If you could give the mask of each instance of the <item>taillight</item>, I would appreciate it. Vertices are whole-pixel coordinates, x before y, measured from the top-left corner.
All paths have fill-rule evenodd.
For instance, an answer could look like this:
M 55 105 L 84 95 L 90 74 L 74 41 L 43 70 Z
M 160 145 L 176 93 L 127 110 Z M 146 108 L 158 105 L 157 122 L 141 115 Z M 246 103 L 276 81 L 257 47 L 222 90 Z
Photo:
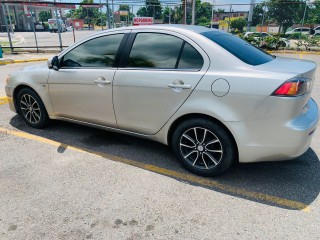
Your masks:
M 307 78 L 297 77 L 298 78 L 293 78 L 288 80 L 281 85 L 278 89 L 274 91 L 272 95 L 275 96 L 289 96 L 293 97 L 302 95 L 310 92 L 312 87 L 311 84 L 311 79 Z

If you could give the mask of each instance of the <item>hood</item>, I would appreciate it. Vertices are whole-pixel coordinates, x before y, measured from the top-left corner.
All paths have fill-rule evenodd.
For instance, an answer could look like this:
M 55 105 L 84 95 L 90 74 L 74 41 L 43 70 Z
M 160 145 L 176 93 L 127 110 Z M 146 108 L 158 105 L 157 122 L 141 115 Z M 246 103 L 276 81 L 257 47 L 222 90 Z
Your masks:
M 47 63 L 38 63 L 40 64 L 36 64 L 25 67 L 19 70 L 22 71 L 27 71 L 38 70 L 42 70 L 47 69 L 48 71 L 48 67 Z

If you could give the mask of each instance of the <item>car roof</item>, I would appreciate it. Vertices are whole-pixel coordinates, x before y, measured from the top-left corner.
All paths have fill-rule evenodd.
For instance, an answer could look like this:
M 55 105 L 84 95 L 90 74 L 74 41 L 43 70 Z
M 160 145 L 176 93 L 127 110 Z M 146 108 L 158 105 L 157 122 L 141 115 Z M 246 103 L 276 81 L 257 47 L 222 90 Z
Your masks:
M 107 32 L 121 30 L 137 30 L 144 29 L 163 30 L 172 30 L 189 31 L 199 33 L 207 32 L 208 31 L 213 31 L 219 33 L 226 33 L 223 31 L 211 28 L 209 28 L 201 26 L 190 25 L 174 24 L 155 24 L 153 25 L 149 25 L 133 26 L 116 28 L 105 30 Z

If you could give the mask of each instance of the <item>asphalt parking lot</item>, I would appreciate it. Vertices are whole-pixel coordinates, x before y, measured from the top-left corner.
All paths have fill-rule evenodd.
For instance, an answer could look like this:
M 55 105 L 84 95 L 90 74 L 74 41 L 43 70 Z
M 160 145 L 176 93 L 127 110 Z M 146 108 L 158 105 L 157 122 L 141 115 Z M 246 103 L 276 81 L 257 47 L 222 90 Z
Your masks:
M 0 239 L 320 239 L 319 225 L 320 221 L 320 130 L 316 132 L 310 149 L 298 159 L 284 162 L 245 164 L 238 164 L 227 173 L 215 178 L 205 178 L 196 176 L 184 170 L 173 156 L 169 148 L 158 143 L 64 122 L 55 121 L 45 130 L 32 129 L 25 124 L 22 119 L 8 109 L 3 88 L 6 74 L 31 63 L 0 66 L 0 231 Z M 320 105 L 320 67 L 318 67 L 312 96 Z M 320 55 L 281 54 L 285 56 L 313 60 L 320 64 Z

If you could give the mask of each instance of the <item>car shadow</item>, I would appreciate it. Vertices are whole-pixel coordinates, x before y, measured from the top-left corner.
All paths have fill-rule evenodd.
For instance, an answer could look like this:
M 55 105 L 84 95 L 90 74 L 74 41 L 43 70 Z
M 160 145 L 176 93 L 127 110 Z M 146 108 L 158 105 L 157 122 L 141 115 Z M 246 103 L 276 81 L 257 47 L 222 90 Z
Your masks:
M 186 175 L 192 176 L 186 180 L 172 175 L 168 176 L 193 185 L 195 185 L 261 203 L 287 209 L 300 210 L 304 208 L 299 205 L 291 204 L 278 204 L 282 201 L 297 202 L 304 206 L 308 206 L 316 199 L 320 191 L 320 164 L 319 159 L 315 152 L 310 148 L 307 152 L 295 160 L 278 162 L 253 163 L 249 164 L 237 164 L 227 172 L 214 178 L 198 177 L 186 171 L 173 156 L 169 147 L 159 143 L 130 136 L 60 121 L 54 121 L 50 126 L 43 130 L 35 129 L 30 127 L 17 115 L 11 119 L 10 124 L 14 127 L 22 131 L 45 138 L 62 143 L 56 150 L 62 155 L 69 145 L 101 156 L 115 161 L 119 158 L 126 159 L 137 162 L 136 166 L 143 168 L 147 165 L 151 165 Z M 275 198 L 280 200 L 272 201 L 267 200 Z M 195 178 L 201 180 L 193 181 Z M 258 197 L 262 195 L 268 197 Z

